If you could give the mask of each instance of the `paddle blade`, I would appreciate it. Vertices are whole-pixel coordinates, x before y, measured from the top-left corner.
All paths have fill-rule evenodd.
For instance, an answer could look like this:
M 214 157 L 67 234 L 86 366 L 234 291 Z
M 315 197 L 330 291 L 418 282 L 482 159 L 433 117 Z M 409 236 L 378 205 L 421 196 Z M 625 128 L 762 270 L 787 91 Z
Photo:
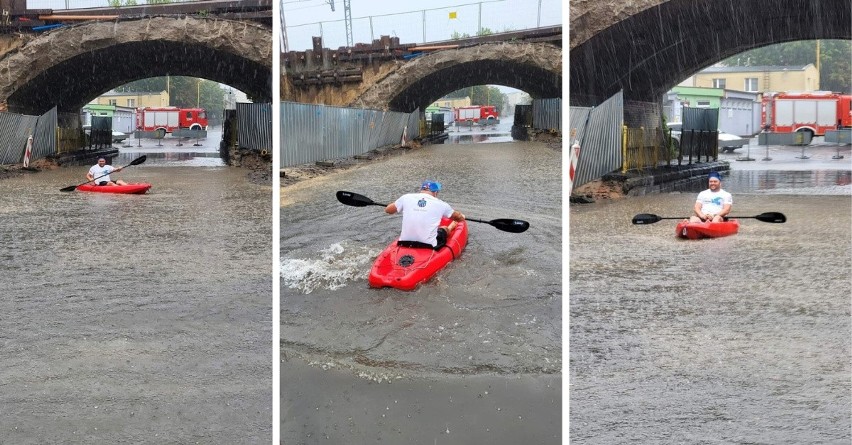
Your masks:
M 652 224 L 660 221 L 662 218 L 657 215 L 653 214 L 637 214 L 632 220 L 633 225 L 646 224 Z
M 498 229 L 506 232 L 515 233 L 521 233 L 526 231 L 531 225 L 526 221 L 514 219 L 496 219 L 486 222 L 489 224 Z
M 70 192 L 76 190 L 76 188 L 79 186 L 75 185 L 71 185 L 73 186 L 70 186 L 60 189 L 61 192 Z
M 755 218 L 763 222 L 772 223 L 782 223 L 786 222 L 786 217 L 783 213 L 775 212 L 768 212 L 755 216 Z
M 144 155 L 140 157 L 133 160 L 128 166 L 132 166 L 141 164 L 145 162 L 147 158 L 147 155 Z
M 336 194 L 338 201 L 346 205 L 358 207 L 363 207 L 371 205 L 377 205 L 384 206 L 383 204 L 379 204 L 364 196 L 356 193 L 345 191 L 337 191 Z

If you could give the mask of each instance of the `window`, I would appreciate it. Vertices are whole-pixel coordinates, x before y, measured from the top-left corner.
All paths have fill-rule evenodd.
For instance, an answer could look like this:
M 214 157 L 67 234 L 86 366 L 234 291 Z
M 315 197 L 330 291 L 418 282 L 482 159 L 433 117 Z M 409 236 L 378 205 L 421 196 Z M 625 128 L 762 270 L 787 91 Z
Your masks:
M 723 77 L 718 79 L 713 79 L 713 88 L 717 88 L 724 89 L 726 86 L 726 81 Z
M 130 107 L 135 107 L 135 99 L 127 99 L 127 106 Z
M 757 92 L 758 90 L 758 79 L 756 78 L 746 78 L 745 81 L 744 90 L 748 92 Z
M 709 108 L 710 106 L 710 101 L 697 100 L 697 107 L 700 108 Z
M 192 118 L 192 112 L 190 111 L 186 111 L 186 118 L 187 120 L 191 120 Z
M 112 105 L 113 106 L 117 105 L 117 100 L 115 99 L 109 99 L 108 101 L 108 105 Z

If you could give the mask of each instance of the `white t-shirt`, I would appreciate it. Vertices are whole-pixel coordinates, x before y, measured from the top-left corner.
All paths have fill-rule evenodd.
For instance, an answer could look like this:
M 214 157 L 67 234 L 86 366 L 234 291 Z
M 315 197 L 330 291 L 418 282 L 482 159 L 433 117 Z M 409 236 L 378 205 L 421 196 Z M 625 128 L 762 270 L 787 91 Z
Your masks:
M 96 185 L 97 184 L 103 181 L 111 181 L 109 174 L 113 172 L 116 169 L 110 165 L 105 165 L 102 167 L 96 164 L 90 168 L 89 173 L 95 181 Z M 107 176 L 100 177 L 105 174 Z
M 403 214 L 402 228 L 399 241 L 415 241 L 435 246 L 437 245 L 437 231 L 442 217 L 450 217 L 454 211 L 448 204 L 437 198 L 425 193 L 412 193 L 401 196 L 395 203 L 398 212 Z
M 718 192 L 714 192 L 709 189 L 700 192 L 695 202 L 701 203 L 702 207 L 701 213 L 715 215 L 720 213 L 723 209 L 724 205 L 728 204 L 732 204 L 732 195 L 720 188 Z

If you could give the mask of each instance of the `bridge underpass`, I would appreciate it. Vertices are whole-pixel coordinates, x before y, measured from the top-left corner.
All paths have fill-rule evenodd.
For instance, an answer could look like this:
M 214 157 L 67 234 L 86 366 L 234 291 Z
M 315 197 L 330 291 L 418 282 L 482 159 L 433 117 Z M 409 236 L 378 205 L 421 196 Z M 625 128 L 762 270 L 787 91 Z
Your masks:
M 622 89 L 625 101 L 658 102 L 666 91 L 690 75 L 721 60 L 750 49 L 789 41 L 819 39 L 852 39 L 852 4 L 846 0 L 634 0 L 630 2 L 571 2 L 571 26 L 569 62 L 570 104 L 576 106 L 594 106 Z
M 154 17 L 118 22 L 88 22 L 48 32 L 24 44 L 20 49 L 7 53 L 0 61 L 0 100 L 7 103 L 9 111 L 26 114 L 40 114 L 56 106 L 60 112 L 75 113 L 93 98 L 116 87 L 135 80 L 168 75 L 198 77 L 229 85 L 244 92 L 255 102 L 271 102 L 272 30 L 252 22 L 224 20 L 217 18 L 175 17 Z
M 320 47 L 303 53 L 290 52 L 285 55 L 282 79 L 282 100 L 311 103 L 411 112 L 418 108 L 422 110 L 431 103 L 449 93 L 470 86 L 489 84 L 499 84 L 527 92 L 534 98 L 553 98 L 562 96 L 562 64 L 561 27 L 552 27 L 545 30 L 530 30 L 494 35 L 472 42 L 436 42 L 419 45 L 400 45 L 389 40 L 387 45 L 374 44 L 371 48 L 348 58 L 344 51 L 334 52 Z M 356 73 L 352 82 L 330 74 L 336 72 Z M 526 34 L 531 40 L 517 39 Z

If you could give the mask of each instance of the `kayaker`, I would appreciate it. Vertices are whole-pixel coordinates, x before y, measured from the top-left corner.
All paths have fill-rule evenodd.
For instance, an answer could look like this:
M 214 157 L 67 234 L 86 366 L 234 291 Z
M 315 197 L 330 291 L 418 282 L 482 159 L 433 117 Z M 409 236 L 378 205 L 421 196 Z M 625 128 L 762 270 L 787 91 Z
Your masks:
M 732 206 L 732 195 L 721 188 L 721 175 L 714 171 L 709 173 L 708 178 L 708 184 L 709 188 L 699 193 L 693 209 L 694 213 L 690 218 L 690 222 L 720 222 L 724 221 L 724 217 L 730 213 Z
M 406 194 L 387 206 L 385 210 L 388 214 L 403 213 L 402 228 L 399 240 L 401 244 L 420 243 L 437 249 L 446 244 L 448 235 L 453 231 L 459 222 L 465 219 L 463 214 L 455 210 L 448 204 L 436 197 L 442 188 L 439 182 L 427 180 L 422 183 L 418 192 Z M 446 226 L 440 226 L 442 217 L 450 218 L 452 222 Z
M 104 186 L 127 185 L 126 181 L 120 180 L 112 181 L 109 175 L 114 172 L 118 172 L 124 169 L 121 167 L 115 167 L 106 164 L 106 161 L 105 157 L 99 157 L 96 165 L 91 167 L 86 176 L 90 182 L 97 180 L 95 185 Z

